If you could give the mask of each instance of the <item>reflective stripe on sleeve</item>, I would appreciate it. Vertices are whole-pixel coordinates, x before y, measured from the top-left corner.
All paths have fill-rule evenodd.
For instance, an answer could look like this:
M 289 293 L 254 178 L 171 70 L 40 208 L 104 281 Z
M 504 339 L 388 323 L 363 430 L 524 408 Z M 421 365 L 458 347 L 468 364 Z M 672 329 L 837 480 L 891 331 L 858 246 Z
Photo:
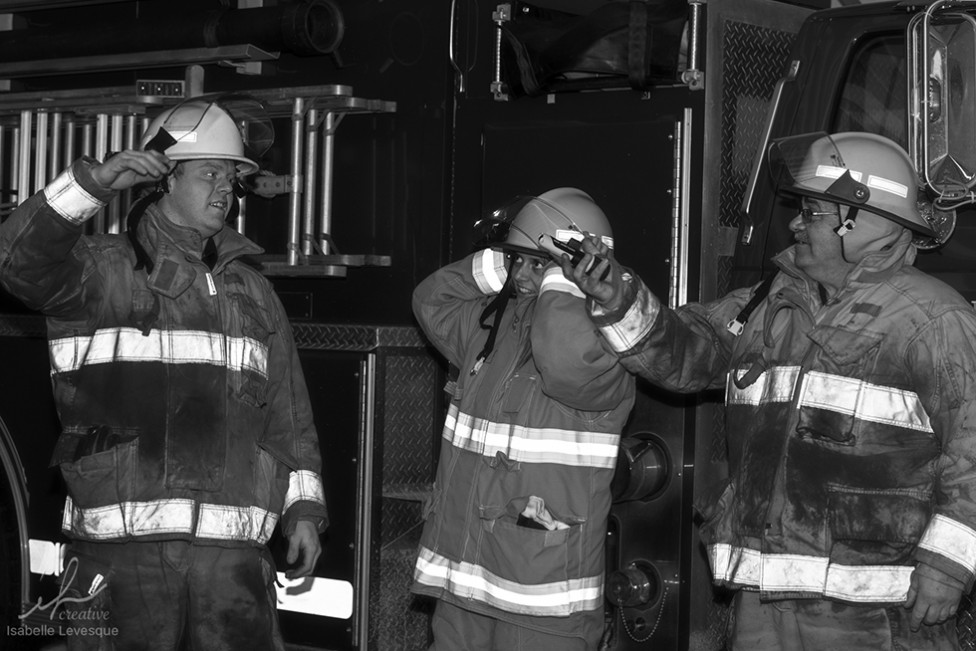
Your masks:
M 44 195 L 49 205 L 64 219 L 73 224 L 81 224 L 88 220 L 106 205 L 88 192 L 77 182 L 70 168 L 57 177 L 44 188 Z
M 931 520 L 919 543 L 919 547 L 948 558 L 965 568 L 972 573 L 976 573 L 976 531 L 969 527 L 957 521 L 940 514 L 935 514 Z
M 305 470 L 306 471 L 292 471 L 289 475 L 289 487 L 285 497 L 283 510 L 285 511 L 293 504 L 300 501 L 311 501 L 325 505 L 324 490 L 320 475 L 314 472 Z
M 161 362 L 171 364 L 208 364 L 226 367 L 231 370 L 253 372 L 267 377 L 268 350 L 264 344 L 247 337 L 226 337 L 222 334 L 202 331 L 171 331 L 154 329 L 145 337 L 139 329 L 122 327 L 98 330 L 93 335 L 61 338 L 49 341 L 49 351 L 53 373 L 75 372 L 84 366 L 117 362 Z
M 511 460 L 529 463 L 549 463 L 580 467 L 613 468 L 617 460 L 619 436 L 615 434 L 548 428 L 537 428 L 493 422 L 458 412 L 457 406 L 452 404 L 445 422 L 443 437 L 454 446 L 492 458 L 499 452 L 504 452 Z
M 100 507 L 86 508 L 75 507 L 70 496 L 66 498 L 62 526 L 63 530 L 75 536 L 90 540 L 106 540 L 163 534 L 192 536 L 203 538 L 233 541 L 252 541 L 263 545 L 270 539 L 278 520 L 278 515 L 256 506 L 242 507 L 196 503 L 188 499 L 165 499 L 142 502 L 128 502 Z
M 546 270 L 540 288 L 540 294 L 547 291 L 558 291 L 570 294 L 579 298 L 584 299 L 585 295 L 574 282 L 567 279 L 563 274 L 561 268 L 555 267 Z
M 715 580 L 772 592 L 806 592 L 851 602 L 874 602 L 897 603 L 906 599 L 913 566 L 880 565 L 851 566 L 832 563 L 824 557 L 790 554 L 765 554 L 757 550 L 722 544 L 709 545 L 709 555 Z
M 634 302 L 623 317 L 618 322 L 600 327 L 600 331 L 613 350 L 620 353 L 628 351 L 638 344 L 650 331 L 657 318 L 661 305 L 657 298 L 642 285 Z
M 504 253 L 491 249 L 485 249 L 472 258 L 472 271 L 475 282 L 481 292 L 488 295 L 500 293 L 507 278 Z
M 543 584 L 522 584 L 504 579 L 481 566 L 469 563 L 452 561 L 422 546 L 416 563 L 414 579 L 421 584 L 445 590 L 461 598 L 479 601 L 508 612 L 544 616 L 567 616 L 577 612 L 594 610 L 601 607 L 603 600 L 603 583 L 601 575 Z

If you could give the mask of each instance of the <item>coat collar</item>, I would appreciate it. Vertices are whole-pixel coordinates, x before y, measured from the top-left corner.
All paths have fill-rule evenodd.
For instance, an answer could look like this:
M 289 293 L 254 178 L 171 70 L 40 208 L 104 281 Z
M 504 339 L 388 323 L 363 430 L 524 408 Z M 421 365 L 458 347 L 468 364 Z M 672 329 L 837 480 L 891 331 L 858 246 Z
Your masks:
M 206 270 L 202 258 L 205 242 L 200 233 L 193 229 L 175 224 L 165 217 L 155 204 L 150 204 L 137 227 L 137 239 L 153 262 L 153 270 L 149 278 L 149 288 L 156 293 L 172 298 L 180 295 L 191 285 L 199 270 Z M 260 246 L 225 225 L 213 238 L 217 253 L 217 260 L 212 270 L 212 274 L 219 274 L 232 261 L 245 255 L 255 255 L 264 252 Z
M 856 285 L 878 284 L 884 282 L 900 271 L 903 267 L 913 265 L 918 250 L 912 243 L 912 233 L 906 229 L 890 248 L 867 255 L 849 272 L 840 293 Z M 795 244 L 776 255 L 772 260 L 786 274 L 804 282 L 812 291 L 818 283 L 795 265 Z

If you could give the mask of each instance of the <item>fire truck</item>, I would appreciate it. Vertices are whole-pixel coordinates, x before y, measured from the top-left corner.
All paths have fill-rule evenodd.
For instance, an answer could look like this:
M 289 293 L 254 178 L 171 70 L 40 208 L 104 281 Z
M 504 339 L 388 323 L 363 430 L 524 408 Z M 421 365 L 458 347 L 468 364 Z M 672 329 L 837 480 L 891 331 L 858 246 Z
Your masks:
M 445 410 L 446 364 L 427 345 L 411 317 L 412 288 L 435 268 L 470 252 L 472 223 L 513 196 L 573 185 L 591 194 L 613 223 L 617 256 L 671 306 L 714 298 L 764 277 L 774 253 L 789 245 L 790 207 L 777 199 L 765 155 L 772 138 L 814 131 L 870 130 L 898 141 L 910 153 L 950 241 L 920 255 L 916 266 L 945 280 L 975 304 L 973 200 L 976 181 L 976 4 L 950 0 L 885 2 L 830 8 L 826 0 L 783 3 L 772 0 L 550 0 L 485 3 L 474 0 L 168 0 L 7 0 L 0 8 L 0 220 L 80 154 L 100 159 L 134 145 L 151 117 L 187 97 L 220 92 L 244 93 L 261 101 L 275 120 L 276 141 L 232 224 L 267 251 L 254 261 L 273 283 L 290 317 L 315 410 L 331 521 L 313 577 L 292 582 L 279 575 L 278 608 L 289 649 L 392 651 L 426 649 L 432 605 L 408 593 Z M 694 498 L 726 473 L 721 395 L 675 396 L 642 384 L 619 451 L 607 544 L 606 650 L 721 650 L 730 617 L 730 596 L 712 587 L 694 520 Z M 43 317 L 2 296 L 0 319 L 0 649 L 57 649 L 62 636 L 45 607 L 57 595 L 66 541 L 60 530 L 65 488 L 49 460 L 60 429 L 52 397 Z M 130 196 L 121 196 L 92 221 L 92 232 L 121 232 Z M 966 597 L 957 622 L 963 648 L 973 648 L 973 601 Z M 269 544 L 282 569 L 285 549 L 277 536 Z

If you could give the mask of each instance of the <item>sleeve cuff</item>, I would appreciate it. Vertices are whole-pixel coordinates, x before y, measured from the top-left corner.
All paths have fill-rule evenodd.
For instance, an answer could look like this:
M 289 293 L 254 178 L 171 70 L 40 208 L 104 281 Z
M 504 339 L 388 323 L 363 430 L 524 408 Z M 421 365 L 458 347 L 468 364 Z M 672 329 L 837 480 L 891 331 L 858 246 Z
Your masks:
M 957 521 L 937 513 L 931 520 L 919 543 L 916 555 L 918 560 L 944 572 L 966 584 L 967 591 L 971 588 L 976 570 L 976 531 Z
M 296 527 L 298 521 L 304 520 L 311 522 L 319 533 L 325 531 L 329 524 L 328 514 L 324 505 L 310 502 L 302 502 L 295 504 L 284 513 L 281 520 L 281 526 L 282 534 L 287 537 L 293 533 Z
M 472 255 L 472 273 L 476 284 L 480 291 L 487 295 L 498 294 L 504 286 L 507 279 L 508 273 L 505 263 L 505 252 L 489 248 L 478 252 Z
M 81 157 L 46 186 L 43 191 L 48 205 L 68 222 L 76 225 L 84 223 L 98 212 L 114 197 L 115 193 L 98 187 L 91 176 L 90 170 L 95 161 L 87 157 Z
M 601 315 L 594 314 L 594 305 L 590 307 L 591 318 L 613 351 L 622 354 L 631 350 L 648 335 L 656 322 L 661 311 L 661 303 L 638 279 L 633 278 L 625 285 L 627 289 L 624 299 L 618 307 Z

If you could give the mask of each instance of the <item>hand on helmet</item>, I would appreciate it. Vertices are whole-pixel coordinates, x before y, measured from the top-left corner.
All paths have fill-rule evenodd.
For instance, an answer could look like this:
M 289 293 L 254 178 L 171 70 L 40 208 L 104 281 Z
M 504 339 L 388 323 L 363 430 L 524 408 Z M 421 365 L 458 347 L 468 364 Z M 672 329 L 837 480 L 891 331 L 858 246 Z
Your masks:
M 588 234 L 582 241 L 583 257 L 575 267 L 571 264 L 570 256 L 564 254 L 561 259 L 561 265 L 565 277 L 575 283 L 588 297 L 608 311 L 618 307 L 624 296 L 624 281 L 620 267 L 613 257 L 612 251 L 599 237 Z M 600 258 L 597 263 L 593 265 L 595 258 Z
M 160 152 L 153 151 L 125 150 L 110 157 L 104 162 L 92 167 L 91 172 L 93 180 L 105 189 L 119 191 L 127 189 L 141 183 L 160 180 L 171 171 L 176 164 Z

